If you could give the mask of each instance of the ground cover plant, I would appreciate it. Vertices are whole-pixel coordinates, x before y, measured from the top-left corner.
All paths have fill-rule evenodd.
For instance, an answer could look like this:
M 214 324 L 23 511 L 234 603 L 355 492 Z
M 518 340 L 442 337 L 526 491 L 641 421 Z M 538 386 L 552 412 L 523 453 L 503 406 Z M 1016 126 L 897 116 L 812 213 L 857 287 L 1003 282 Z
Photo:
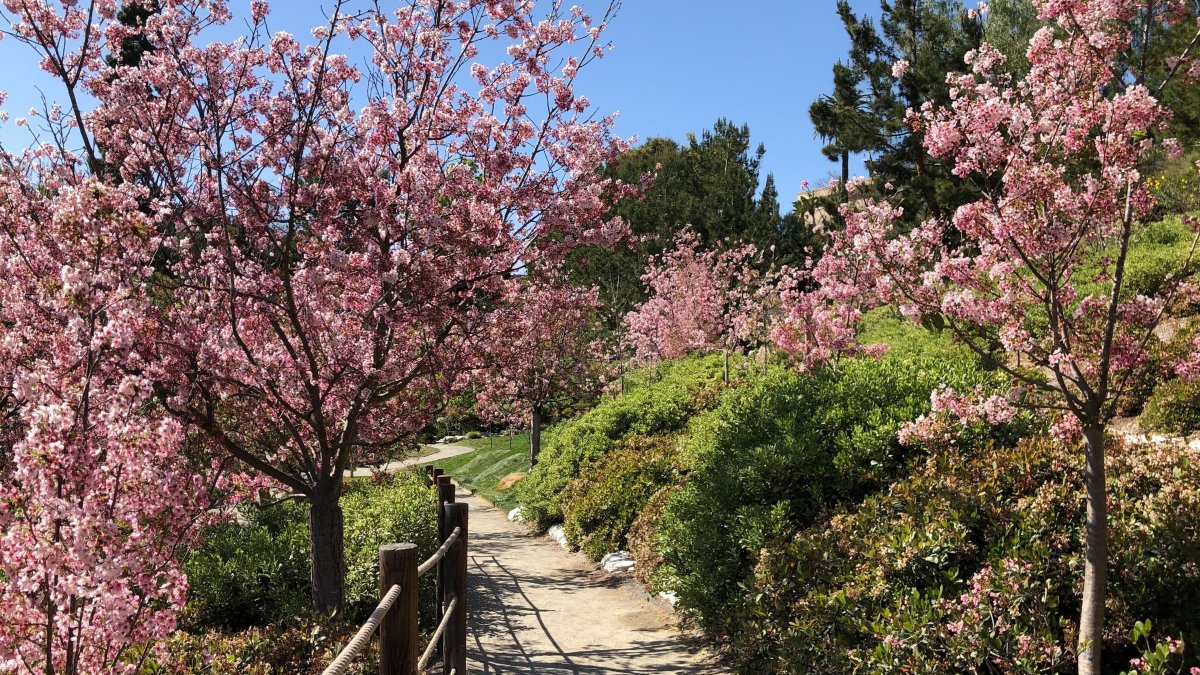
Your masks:
M 511 485 L 501 489 L 500 484 L 506 477 L 524 474 L 529 468 L 530 448 L 529 435 L 523 433 L 510 436 L 493 435 L 488 437 L 461 441 L 455 444 L 474 448 L 473 452 L 437 461 L 434 465 L 445 470 L 460 485 L 477 493 L 500 508 L 511 509 L 516 505 L 517 492 Z
M 747 624 L 735 637 L 734 650 L 748 672 L 813 673 L 876 672 L 961 673 L 969 672 L 1070 673 L 1078 666 L 1070 645 L 1078 630 L 1078 571 L 1083 565 L 1085 496 L 1079 480 L 1084 469 L 1071 447 L 1053 439 L 1033 437 L 1007 447 L 990 444 L 936 454 L 885 491 L 838 511 L 763 548 L 736 612 Z M 1128 634 L 1146 619 L 1153 628 L 1152 642 L 1171 646 L 1166 673 L 1197 665 L 1200 622 L 1200 528 L 1194 516 L 1200 494 L 1200 454 L 1184 447 L 1164 444 L 1113 445 L 1111 477 L 1113 554 L 1109 622 L 1100 650 L 1116 672 L 1143 654 Z
M 850 359 L 837 369 L 805 374 L 780 365 L 723 396 L 714 411 L 694 418 L 683 446 L 686 481 L 668 500 L 653 540 L 663 560 L 660 585 L 678 594 L 681 605 L 709 632 L 720 635 L 742 634 L 741 617 L 734 609 L 760 552 L 785 533 L 808 524 L 834 505 L 855 502 L 901 477 L 921 448 L 900 442 L 900 429 L 929 411 L 931 394 L 949 384 L 970 388 L 1000 389 L 1005 381 L 979 366 L 973 355 L 960 353 L 957 360 L 895 355 L 881 359 Z M 1020 424 L 989 429 L 965 429 L 961 444 L 978 443 L 991 434 L 1011 443 L 1020 434 Z
M 680 431 L 698 411 L 713 406 L 723 383 L 725 363 L 721 355 L 708 355 L 650 365 L 624 378 L 624 392 L 604 399 L 586 413 L 556 426 L 549 437 L 540 462 L 519 485 L 519 501 L 524 518 L 543 529 L 563 520 L 565 509 L 564 498 L 567 485 L 591 464 L 601 460 L 629 435 L 654 436 Z

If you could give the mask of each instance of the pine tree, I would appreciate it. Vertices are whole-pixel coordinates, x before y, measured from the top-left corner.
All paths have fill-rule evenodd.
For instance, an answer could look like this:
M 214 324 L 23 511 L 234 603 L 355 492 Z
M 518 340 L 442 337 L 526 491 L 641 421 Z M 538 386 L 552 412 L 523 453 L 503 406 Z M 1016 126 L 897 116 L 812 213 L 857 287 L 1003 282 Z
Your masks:
M 835 92 L 830 100 L 843 103 L 839 106 L 816 106 L 821 129 L 837 131 L 833 152 L 864 152 L 868 157 L 866 164 L 876 191 L 883 191 L 889 183 L 898 190 L 894 197 L 904 206 L 909 224 L 948 213 L 974 194 L 964 180 L 954 177 L 944 165 L 931 159 L 922 146 L 920 136 L 904 124 L 906 109 L 918 110 L 927 102 L 942 106 L 950 100 L 944 73 L 962 69 L 964 55 L 982 43 L 983 20 L 973 16 L 956 0 L 902 0 L 881 2 L 882 14 L 877 28 L 872 18 L 855 15 L 848 0 L 839 0 L 837 9 L 851 42 L 848 63 L 835 71 Z M 831 119 L 823 119 L 826 112 L 831 113 Z

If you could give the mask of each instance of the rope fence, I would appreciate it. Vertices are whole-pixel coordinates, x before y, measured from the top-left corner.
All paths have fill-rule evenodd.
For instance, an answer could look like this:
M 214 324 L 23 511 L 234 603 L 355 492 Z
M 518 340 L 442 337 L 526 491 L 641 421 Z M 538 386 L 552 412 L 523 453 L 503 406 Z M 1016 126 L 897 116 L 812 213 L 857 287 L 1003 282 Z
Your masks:
M 418 562 L 417 545 L 409 543 L 389 544 L 381 547 L 379 571 L 381 599 L 374 611 L 324 671 L 322 675 L 344 675 L 349 667 L 364 653 L 375 633 L 379 633 L 380 658 L 379 675 L 416 675 L 424 670 L 440 651 L 443 675 L 466 674 L 466 647 L 468 506 L 455 503 L 453 483 L 441 470 L 427 468 L 428 476 L 438 495 L 438 549 L 423 562 Z M 437 625 L 424 652 L 418 656 L 418 578 L 431 570 L 436 570 L 437 610 Z

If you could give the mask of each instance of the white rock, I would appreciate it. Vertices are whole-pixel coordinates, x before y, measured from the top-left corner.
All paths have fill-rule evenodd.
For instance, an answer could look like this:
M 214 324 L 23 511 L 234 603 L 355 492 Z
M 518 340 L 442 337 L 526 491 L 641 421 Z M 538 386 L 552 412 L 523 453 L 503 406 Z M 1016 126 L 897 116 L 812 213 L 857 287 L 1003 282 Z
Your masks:
M 617 551 L 603 557 L 601 564 L 604 569 L 609 572 L 627 571 L 631 570 L 635 566 L 635 562 L 631 557 L 628 552 L 622 551 Z
M 663 591 L 658 594 L 658 596 L 667 602 L 672 606 L 676 605 L 678 601 L 678 597 L 675 593 L 668 591 Z
M 1200 449 L 1200 439 L 1194 439 L 1189 442 L 1189 448 L 1194 449 Z
M 548 529 L 547 534 L 561 546 L 564 548 L 568 547 L 567 539 L 563 530 L 562 525 L 553 525 Z
M 521 513 L 521 509 L 519 506 L 508 512 L 507 516 L 509 521 L 516 522 L 523 522 L 523 518 Z
M 1151 436 L 1150 441 L 1158 445 L 1167 441 L 1166 436 L 1156 434 Z

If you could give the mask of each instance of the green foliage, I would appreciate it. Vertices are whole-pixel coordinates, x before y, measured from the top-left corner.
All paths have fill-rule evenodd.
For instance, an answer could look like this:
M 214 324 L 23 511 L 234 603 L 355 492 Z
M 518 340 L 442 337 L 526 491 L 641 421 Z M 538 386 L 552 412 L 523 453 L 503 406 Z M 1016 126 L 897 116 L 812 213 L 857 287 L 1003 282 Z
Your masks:
M 580 546 L 584 553 L 597 560 L 614 551 L 626 548 L 629 529 L 651 496 L 664 486 L 677 483 L 679 472 L 676 435 L 654 436 L 631 435 L 618 441 L 615 448 L 601 459 L 585 466 L 578 476 L 569 482 L 563 494 L 564 528 L 568 540 Z
M 949 332 L 916 325 L 910 320 L 902 316 L 895 307 L 883 306 L 866 311 L 859 325 L 858 338 L 864 344 L 888 344 L 888 356 L 894 358 L 925 358 L 934 360 L 969 361 L 975 357 L 969 348 L 954 341 Z
M 1177 216 L 1139 226 L 1132 233 L 1127 255 L 1122 293 L 1123 298 L 1139 295 L 1153 296 L 1162 291 L 1170 291 L 1167 281 L 1194 275 L 1199 261 L 1195 257 L 1187 264 L 1194 236 Z M 1075 276 L 1080 298 L 1092 293 L 1107 293 L 1111 291 L 1111 265 L 1118 251 L 1114 248 L 1094 251 L 1088 258 L 1088 262 L 1077 271 Z
M 964 54 L 979 47 L 983 34 L 983 22 L 968 17 L 966 8 L 957 0 L 935 0 L 884 3 L 877 23 L 868 15 L 856 15 L 849 0 L 839 0 L 836 7 L 850 41 L 848 59 L 834 67 L 834 93 L 815 102 L 809 112 L 818 133 L 830 143 L 825 150 L 828 157 L 845 161 L 845 151 L 869 154 L 866 165 L 878 193 L 890 182 L 889 198 L 904 207 L 905 222 L 915 223 L 931 216 L 948 216 L 955 207 L 970 200 L 974 194 L 969 182 L 951 174 L 948 167 L 930 157 L 922 144 L 921 134 L 912 132 L 904 121 L 906 109 L 919 110 L 924 104 L 949 105 L 949 91 L 945 74 L 964 69 Z M 909 63 L 908 71 L 898 78 L 892 72 L 893 64 L 901 59 Z
M 615 448 L 621 439 L 630 435 L 652 436 L 682 430 L 693 415 L 713 406 L 723 378 L 723 356 L 709 355 L 649 366 L 626 378 L 625 393 L 603 400 L 593 409 L 576 418 L 557 425 L 547 434 L 538 464 L 519 485 L 519 501 L 525 518 L 543 528 L 563 520 L 563 492 L 571 480 Z
M 208 529 L 203 545 L 189 554 L 186 567 L 191 589 L 183 617 L 183 627 L 196 632 L 215 627 L 235 630 L 284 622 L 307 613 L 310 606 L 310 564 L 306 506 L 290 501 L 264 510 L 252 507 L 241 508 L 238 521 L 220 523 Z M 346 563 L 346 618 L 352 622 L 366 616 L 378 601 L 378 549 L 383 543 L 415 542 L 425 555 L 436 549 L 436 500 L 421 478 L 411 474 L 399 474 L 383 485 L 361 480 L 348 484 L 342 498 Z M 423 579 L 422 597 L 425 611 L 432 611 L 432 585 Z
M 882 672 L 958 673 L 969 672 L 1041 673 L 1074 671 L 1072 650 L 1078 607 L 1077 586 L 1083 558 L 1083 463 L 1076 450 L 1048 440 L 1030 439 L 1011 447 L 992 445 L 931 456 L 920 469 L 883 492 L 766 545 L 734 613 L 746 621 L 733 636 L 733 651 L 745 672 L 809 673 Z M 1193 644 L 1200 636 L 1200 528 L 1194 516 L 1200 505 L 1200 456 L 1181 447 L 1149 446 L 1115 447 L 1110 455 L 1110 625 L 1127 630 L 1144 617 L 1152 617 L 1157 638 L 1174 637 Z M 1104 644 L 1106 663 L 1125 664 L 1140 653 L 1116 632 Z
M 157 675 L 163 673 L 187 673 L 191 675 L 224 675 L 231 673 L 246 675 L 319 675 L 350 638 L 357 627 L 346 623 L 326 622 L 307 618 L 285 624 L 257 627 L 234 633 L 212 630 L 201 633 L 176 632 L 166 644 L 167 653 L 160 663 L 152 663 L 142 670 L 145 675 Z M 368 675 L 378 671 L 378 647 L 373 641 L 361 658 L 351 665 L 348 675 Z
M 571 258 L 568 270 L 574 284 L 584 287 L 598 286 L 609 328 L 619 328 L 622 317 L 646 298 L 640 279 L 650 258 L 662 254 L 684 227 L 691 227 L 708 247 L 727 240 L 752 243 L 769 256 L 772 245 L 777 252 L 791 251 L 798 257 L 768 260 L 777 264 L 801 262 L 801 246 L 791 245 L 783 236 L 778 190 L 769 174 L 760 185 L 760 164 L 766 149 L 752 144 L 749 127 L 722 118 L 698 134 L 688 133 L 685 143 L 666 138 L 653 138 L 627 153 L 605 170 L 611 175 L 630 183 L 640 183 L 645 175 L 654 176 L 641 198 L 621 201 L 612 210 L 627 221 L 636 239 L 629 248 L 584 247 Z
M 402 472 L 381 485 L 364 479 L 348 484 L 341 501 L 344 514 L 344 544 L 346 559 L 346 603 L 348 616 L 352 621 L 367 617 L 379 600 L 378 558 L 380 546 L 399 542 L 416 543 L 422 559 L 437 549 L 437 501 L 433 491 L 426 486 L 424 477 Z M 433 579 L 427 575 L 421 579 L 423 607 L 427 617 L 433 610 Z
M 1149 176 L 1147 180 L 1150 190 L 1156 201 L 1156 211 L 1164 216 L 1191 213 L 1200 209 L 1200 173 L 1195 162 L 1200 161 L 1200 151 L 1193 151 L 1172 162 L 1168 162 L 1158 171 Z
M 856 359 L 845 362 L 840 369 L 801 375 L 781 366 L 722 397 L 719 408 L 693 422 L 686 445 L 688 476 L 683 488 L 671 498 L 656 536 L 672 589 L 705 629 L 716 634 L 734 634 L 744 618 L 732 610 L 763 546 L 790 531 L 808 524 L 833 504 L 856 500 L 886 484 L 898 474 L 916 449 L 901 446 L 896 438 L 900 426 L 928 411 L 931 391 L 942 384 L 962 388 L 998 383 L 992 374 L 979 370 L 970 359 L 891 357 L 880 360 Z
M 1140 423 L 1147 428 L 1174 434 L 1189 434 L 1200 429 L 1200 382 L 1171 379 L 1158 385 L 1145 404 L 1145 409 Z
M 435 465 L 443 469 L 461 485 L 476 492 L 501 508 L 509 509 L 516 505 L 517 496 L 514 489 L 498 490 L 497 485 L 507 475 L 529 470 L 529 441 L 526 433 L 509 437 L 493 436 L 482 439 L 467 440 L 459 444 L 475 448 L 474 452 L 438 461 Z
M 305 511 L 300 504 L 284 503 L 267 510 L 242 508 L 240 522 L 225 522 L 214 525 L 205 532 L 203 545 L 188 556 L 186 567 L 190 588 L 188 601 L 180 621 L 187 630 L 202 630 L 209 627 L 221 627 L 237 630 L 264 625 L 306 613 L 311 606 L 309 572 L 310 566 Z

